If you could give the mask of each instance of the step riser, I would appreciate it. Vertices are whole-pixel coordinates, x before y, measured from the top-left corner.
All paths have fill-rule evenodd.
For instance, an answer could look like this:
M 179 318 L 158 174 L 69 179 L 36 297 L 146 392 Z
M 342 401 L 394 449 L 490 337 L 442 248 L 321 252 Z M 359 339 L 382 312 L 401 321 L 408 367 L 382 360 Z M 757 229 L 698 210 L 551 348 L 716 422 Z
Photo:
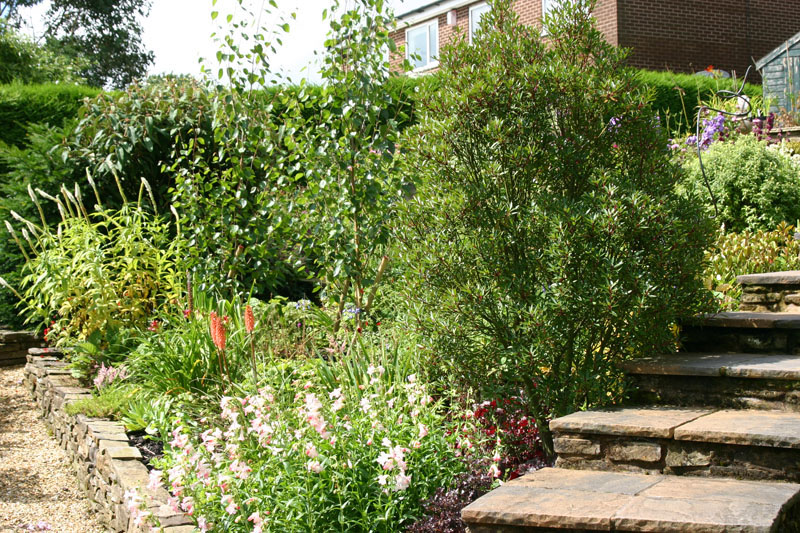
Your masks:
M 786 329 L 762 329 L 734 328 L 707 326 L 702 327 L 694 326 L 684 326 L 681 335 L 682 352 L 719 352 L 742 353 L 779 353 L 796 355 L 800 356 L 800 330 Z
M 709 477 L 724 477 L 742 479 L 800 482 L 800 449 L 776 448 L 765 446 L 750 446 L 650 438 L 633 439 L 628 437 L 606 435 L 558 434 L 554 437 L 558 456 L 556 467 L 585 470 L 627 472 L 653 474 L 691 475 Z
M 740 311 L 761 312 L 796 312 L 800 311 L 800 285 L 792 284 L 783 284 L 779 285 L 754 285 L 744 286 L 739 308 Z
M 725 377 L 685 376 L 632 374 L 628 376 L 632 386 L 631 400 L 639 404 L 689 406 L 697 405 L 743 409 L 783 410 L 800 412 L 800 382 L 796 381 Z

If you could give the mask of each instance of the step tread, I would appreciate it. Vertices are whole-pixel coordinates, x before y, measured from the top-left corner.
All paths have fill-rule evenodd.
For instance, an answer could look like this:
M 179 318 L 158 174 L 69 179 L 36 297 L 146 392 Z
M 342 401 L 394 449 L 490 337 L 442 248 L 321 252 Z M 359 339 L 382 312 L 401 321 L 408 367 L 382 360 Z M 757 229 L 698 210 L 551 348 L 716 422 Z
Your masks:
M 765 532 L 774 531 L 781 517 L 782 510 L 795 501 L 800 494 L 800 485 L 788 483 L 743 481 L 728 479 L 714 479 L 545 468 L 512 481 L 478 499 L 462 510 L 462 517 L 468 525 L 501 525 L 561 529 L 577 529 L 631 531 L 693 531 L 716 532 L 728 531 Z
M 692 376 L 715 377 L 729 377 L 759 379 L 800 380 L 800 356 L 784 354 L 707 353 L 676 353 L 636 359 L 624 363 L 623 369 L 630 374 Z
M 768 329 L 800 329 L 800 313 L 778 312 L 765 312 L 732 311 L 701 315 L 690 321 L 688 325 L 695 326 L 737 328 Z
M 800 449 L 800 413 L 790 411 L 747 409 L 742 410 L 648 407 L 644 408 L 621 408 L 578 412 L 550 421 L 550 429 L 557 434 L 570 433 L 675 439 L 686 441 Z
M 674 436 L 675 440 L 713 442 L 715 443 L 800 449 L 800 413 L 784 411 L 744 410 L 735 410 L 725 409 L 696 419 L 675 429 Z
M 628 407 L 601 410 L 581 411 L 550 421 L 550 428 L 552 432 L 585 433 L 628 436 L 662 438 L 672 438 L 676 428 L 700 417 L 715 412 L 713 408 L 705 409 L 665 407 L 654 407 L 634 408 Z
M 736 278 L 737 283 L 741 285 L 800 285 L 800 270 L 794 270 L 792 271 L 787 271 L 756 274 L 741 275 Z

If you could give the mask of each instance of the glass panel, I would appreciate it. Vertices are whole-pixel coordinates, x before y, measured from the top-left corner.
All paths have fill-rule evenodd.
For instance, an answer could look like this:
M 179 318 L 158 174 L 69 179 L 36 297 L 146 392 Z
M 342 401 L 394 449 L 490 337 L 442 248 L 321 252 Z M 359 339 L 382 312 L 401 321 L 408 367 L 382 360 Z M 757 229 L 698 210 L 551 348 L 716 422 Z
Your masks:
M 470 42 L 473 36 L 477 31 L 480 25 L 481 18 L 489 11 L 490 7 L 489 4 L 477 7 L 470 10 Z
M 428 26 L 413 29 L 407 31 L 407 48 L 408 58 L 412 65 L 416 68 L 422 67 L 428 64 Z M 415 55 L 420 56 L 415 58 Z
M 434 61 L 438 59 L 438 24 L 434 23 L 434 24 L 429 25 L 429 35 L 430 51 L 431 61 Z

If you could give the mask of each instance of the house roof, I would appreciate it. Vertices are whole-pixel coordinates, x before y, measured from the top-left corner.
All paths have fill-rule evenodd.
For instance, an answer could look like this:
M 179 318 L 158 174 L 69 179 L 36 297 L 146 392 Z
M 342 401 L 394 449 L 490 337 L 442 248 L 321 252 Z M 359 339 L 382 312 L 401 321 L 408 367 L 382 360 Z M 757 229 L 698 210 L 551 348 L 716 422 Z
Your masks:
M 756 68 L 759 70 L 779 57 L 785 52 L 787 48 L 793 48 L 800 40 L 800 31 L 786 41 L 774 49 L 768 54 L 756 62 Z
M 476 0 L 435 0 L 422 6 L 397 15 L 397 21 L 405 25 L 412 25 L 435 17 L 454 9 L 476 2 Z

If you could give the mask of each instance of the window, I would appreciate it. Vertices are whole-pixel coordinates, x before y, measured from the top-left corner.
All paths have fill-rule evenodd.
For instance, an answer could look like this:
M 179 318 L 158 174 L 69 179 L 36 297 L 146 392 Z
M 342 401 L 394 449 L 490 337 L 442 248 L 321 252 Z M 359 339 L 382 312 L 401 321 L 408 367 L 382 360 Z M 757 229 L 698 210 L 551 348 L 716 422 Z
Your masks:
M 438 63 L 438 21 L 434 20 L 430 22 L 407 30 L 406 35 L 407 58 L 416 70 L 420 70 L 435 67 Z
M 473 40 L 473 37 L 479 28 L 482 17 L 489 11 L 490 7 L 487 3 L 483 3 L 470 8 L 469 13 L 469 39 L 471 44 Z
M 552 12 L 559 4 L 559 0 L 542 0 L 542 19 L 546 15 Z

